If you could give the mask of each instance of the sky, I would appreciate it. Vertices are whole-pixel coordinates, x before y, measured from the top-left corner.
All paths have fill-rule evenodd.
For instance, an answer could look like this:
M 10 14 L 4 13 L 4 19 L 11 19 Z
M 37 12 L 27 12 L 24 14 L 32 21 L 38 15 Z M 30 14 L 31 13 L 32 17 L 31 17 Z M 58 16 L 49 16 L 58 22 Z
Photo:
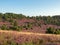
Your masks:
M 27 16 L 39 16 L 39 15 L 43 16 L 47 16 L 60 15 L 60 0 L 0 0 L 0 13 L 7 13 L 5 12 L 16 13 L 23 14 Z

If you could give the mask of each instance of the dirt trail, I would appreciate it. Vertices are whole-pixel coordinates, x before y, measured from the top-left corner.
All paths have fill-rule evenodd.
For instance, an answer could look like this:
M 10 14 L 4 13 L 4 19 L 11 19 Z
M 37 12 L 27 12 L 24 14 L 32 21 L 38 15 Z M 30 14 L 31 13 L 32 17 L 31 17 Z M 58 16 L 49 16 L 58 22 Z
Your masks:
M 1 30 L 0 31 L 0 32 L 11 33 L 21 34 L 32 35 L 32 34 L 35 35 L 40 35 L 51 36 L 59 36 L 60 38 L 60 35 L 52 34 L 45 34 L 39 33 L 27 32 L 23 32 L 13 31 Z

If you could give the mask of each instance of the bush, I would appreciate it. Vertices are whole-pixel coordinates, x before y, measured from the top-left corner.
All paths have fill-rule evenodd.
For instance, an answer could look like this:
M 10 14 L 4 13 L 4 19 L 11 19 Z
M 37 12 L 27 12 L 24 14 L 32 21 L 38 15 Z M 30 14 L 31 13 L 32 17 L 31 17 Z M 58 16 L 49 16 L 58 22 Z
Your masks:
M 46 33 L 55 34 L 60 34 L 60 29 L 55 29 L 50 27 L 48 28 L 47 29 Z
M 31 23 L 28 23 L 22 27 L 26 29 L 26 30 L 31 29 L 32 29 L 32 24 Z
M 54 29 L 50 27 L 48 28 L 47 29 L 46 33 L 50 33 L 53 34 L 54 33 Z
M 55 32 L 55 34 L 60 34 L 60 29 L 56 29 Z
M 8 30 L 8 28 L 5 24 L 1 26 L 1 29 L 4 30 Z

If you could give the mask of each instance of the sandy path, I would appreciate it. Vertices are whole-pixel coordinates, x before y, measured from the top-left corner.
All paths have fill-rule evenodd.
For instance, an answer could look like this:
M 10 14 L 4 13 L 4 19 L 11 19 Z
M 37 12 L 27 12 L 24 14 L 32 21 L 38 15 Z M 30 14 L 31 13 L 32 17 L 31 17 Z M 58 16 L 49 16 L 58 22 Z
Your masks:
M 32 35 L 32 34 L 35 35 L 40 35 L 51 36 L 59 36 L 60 38 L 60 35 L 50 34 L 45 34 L 39 33 L 27 32 L 23 32 L 13 31 L 1 30 L 0 31 L 0 32 L 11 33 L 21 34 Z

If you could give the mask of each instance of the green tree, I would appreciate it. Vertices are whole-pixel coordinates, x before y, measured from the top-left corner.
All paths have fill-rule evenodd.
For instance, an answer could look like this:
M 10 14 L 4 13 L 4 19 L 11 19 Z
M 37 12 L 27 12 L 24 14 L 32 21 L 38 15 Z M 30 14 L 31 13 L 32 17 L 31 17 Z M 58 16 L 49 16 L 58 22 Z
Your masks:
M 50 27 L 48 28 L 47 29 L 46 33 L 54 34 L 55 30 L 56 29 Z

